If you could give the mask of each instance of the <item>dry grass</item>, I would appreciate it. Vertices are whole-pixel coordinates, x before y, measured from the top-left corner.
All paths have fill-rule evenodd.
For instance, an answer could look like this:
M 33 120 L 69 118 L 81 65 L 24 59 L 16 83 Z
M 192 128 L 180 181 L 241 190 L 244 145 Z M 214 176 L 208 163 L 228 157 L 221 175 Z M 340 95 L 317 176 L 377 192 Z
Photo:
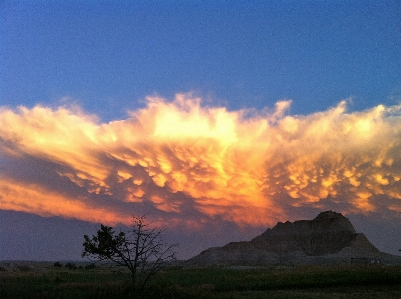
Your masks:
M 57 299 L 82 298 L 110 299 L 117 298 L 212 298 L 267 298 L 271 299 L 298 298 L 401 298 L 401 267 L 391 267 L 369 266 L 365 267 L 345 266 L 330 267 L 326 266 L 316 267 L 272 268 L 219 268 L 187 269 L 181 268 L 169 269 L 159 273 L 143 293 L 133 293 L 130 288 L 130 280 L 129 273 L 117 274 L 104 267 L 88 270 L 82 269 L 70 270 L 66 268 L 56 268 L 49 264 L 35 267 L 21 268 L 15 267 L 15 272 L 5 271 L 0 271 L 0 298 L 4 299 L 33 298 L 53 298 Z

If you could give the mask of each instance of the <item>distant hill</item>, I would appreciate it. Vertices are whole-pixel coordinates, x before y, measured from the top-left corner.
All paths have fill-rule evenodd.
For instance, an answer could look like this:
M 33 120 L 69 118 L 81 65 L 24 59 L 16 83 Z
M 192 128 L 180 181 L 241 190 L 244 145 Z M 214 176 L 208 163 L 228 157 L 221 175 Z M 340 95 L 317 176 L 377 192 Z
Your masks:
M 222 264 L 307 264 L 368 263 L 401 264 L 401 257 L 380 252 L 362 233 L 357 233 L 349 220 L 340 213 L 328 211 L 320 213 L 314 220 L 301 220 L 293 222 L 278 222 L 276 226 L 268 229 L 263 233 L 250 241 L 232 242 L 222 247 L 214 247 L 206 250 L 184 263 L 190 266 L 217 265 Z

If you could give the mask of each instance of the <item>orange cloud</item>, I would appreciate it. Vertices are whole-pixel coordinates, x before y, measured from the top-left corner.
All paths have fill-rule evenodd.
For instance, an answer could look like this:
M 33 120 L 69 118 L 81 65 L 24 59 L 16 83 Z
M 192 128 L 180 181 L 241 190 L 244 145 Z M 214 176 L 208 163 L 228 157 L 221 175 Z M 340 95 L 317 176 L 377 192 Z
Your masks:
M 164 98 L 149 97 L 145 108 L 130 112 L 129 119 L 99 124 L 96 119 L 79 111 L 62 107 L 54 109 L 39 106 L 29 109 L 22 107 L 15 110 L 4 108 L 0 109 L 0 154 L 5 164 L 18 161 L 20 168 L 27 168 L 26 161 L 34 160 L 46 164 L 53 177 L 64 184 L 62 195 L 58 193 L 56 183 L 49 184 L 45 179 L 23 177 L 13 165 L 4 173 L 0 183 L 1 208 L 67 217 L 73 217 L 85 220 L 129 223 L 128 214 L 151 207 L 158 212 L 159 220 L 171 218 L 193 223 L 195 216 L 204 221 L 216 217 L 242 225 L 267 225 L 286 218 L 290 210 L 302 207 L 329 208 L 334 205 L 340 206 L 343 212 L 362 212 L 375 211 L 380 205 L 374 197 L 380 194 L 394 201 L 389 210 L 400 210 L 401 188 L 401 106 L 385 107 L 381 105 L 365 111 L 347 113 L 345 101 L 326 111 L 303 116 L 291 116 L 285 114 L 292 101 L 278 102 L 274 111 L 228 111 L 223 107 L 204 107 L 200 99 L 180 94 L 171 103 Z M 79 192 L 79 199 L 73 197 Z
M 93 222 L 106 222 L 114 225 L 120 222 L 128 223 L 132 218 L 130 214 L 117 213 L 109 209 L 89 205 L 77 198 L 73 199 L 54 190 L 50 190 L 34 184 L 23 184 L 12 180 L 0 179 L 0 188 L 1 196 L 0 209 L 7 210 L 13 210 L 34 213 L 43 216 L 50 216 L 55 215 L 67 218 L 75 218 Z

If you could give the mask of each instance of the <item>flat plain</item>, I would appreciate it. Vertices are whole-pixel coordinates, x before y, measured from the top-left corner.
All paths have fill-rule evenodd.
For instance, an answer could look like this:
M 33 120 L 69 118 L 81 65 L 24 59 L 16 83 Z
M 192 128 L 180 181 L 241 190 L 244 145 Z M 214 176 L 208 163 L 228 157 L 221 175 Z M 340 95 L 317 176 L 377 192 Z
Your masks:
M 294 298 L 401 298 L 401 266 L 367 265 L 307 266 L 282 266 L 260 267 L 251 266 L 243 267 L 233 266 L 197 268 L 171 267 L 157 274 L 145 290 L 133 292 L 130 286 L 130 276 L 128 272 L 124 271 L 118 273 L 113 271 L 105 265 L 98 265 L 94 268 L 86 269 L 84 263 L 76 264 L 76 267 L 54 267 L 54 263 L 46 262 L 31 263 L 27 262 L 0 262 L 0 298 L 4 299 L 35 298 L 55 298 L 59 299 L 80 298 L 107 299 L 120 298 L 228 298 L 271 298 L 275 299 Z

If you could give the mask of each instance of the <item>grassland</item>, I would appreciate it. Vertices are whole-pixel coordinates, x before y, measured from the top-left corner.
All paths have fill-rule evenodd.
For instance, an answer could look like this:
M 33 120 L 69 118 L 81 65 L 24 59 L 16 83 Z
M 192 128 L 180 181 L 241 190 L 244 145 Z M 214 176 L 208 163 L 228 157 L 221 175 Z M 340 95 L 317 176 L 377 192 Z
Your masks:
M 109 298 L 163 298 L 167 299 L 194 298 L 271 298 L 275 299 L 294 298 L 401 298 L 401 267 L 371 266 L 302 266 L 287 268 L 274 267 L 266 268 L 254 268 L 220 267 L 195 269 L 171 268 L 159 273 L 152 281 L 148 288 L 141 292 L 133 293 L 130 288 L 130 278 L 129 273 L 122 273 L 118 274 L 103 266 L 92 269 L 79 268 L 73 269 L 53 267 L 53 264 L 44 264 L 32 268 L 22 266 L 15 272 L 0 270 L 0 298 L 4 299 L 35 298 L 55 298 L 60 299 L 75 298 Z

